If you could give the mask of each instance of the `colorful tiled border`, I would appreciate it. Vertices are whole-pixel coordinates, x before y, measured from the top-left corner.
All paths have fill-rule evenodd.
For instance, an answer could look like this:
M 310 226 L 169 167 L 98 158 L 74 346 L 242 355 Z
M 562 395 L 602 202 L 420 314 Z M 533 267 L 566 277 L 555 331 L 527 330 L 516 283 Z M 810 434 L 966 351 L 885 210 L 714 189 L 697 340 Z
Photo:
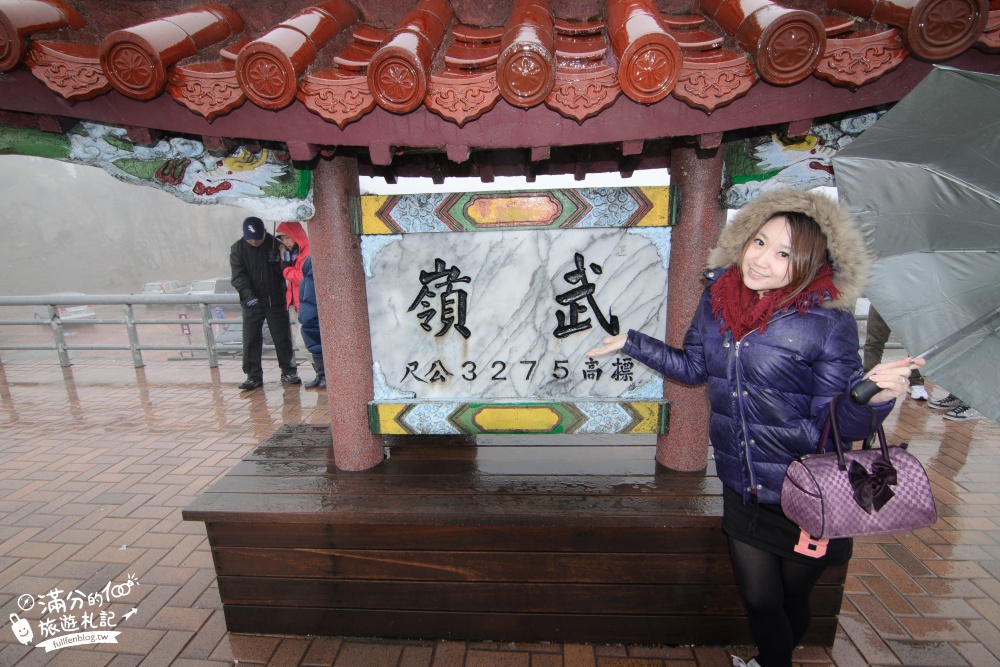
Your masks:
M 679 198 L 670 186 L 655 187 L 557 189 L 532 191 L 458 193 L 454 194 L 364 195 L 353 213 L 353 233 L 365 235 L 446 232 L 588 228 L 661 227 L 677 224 Z
M 539 434 L 667 434 L 669 422 L 669 402 L 660 401 L 492 402 L 467 403 L 444 401 L 406 402 L 369 402 L 369 416 L 371 431 L 376 434 L 397 435 L 465 434 L 469 435 L 534 433 Z

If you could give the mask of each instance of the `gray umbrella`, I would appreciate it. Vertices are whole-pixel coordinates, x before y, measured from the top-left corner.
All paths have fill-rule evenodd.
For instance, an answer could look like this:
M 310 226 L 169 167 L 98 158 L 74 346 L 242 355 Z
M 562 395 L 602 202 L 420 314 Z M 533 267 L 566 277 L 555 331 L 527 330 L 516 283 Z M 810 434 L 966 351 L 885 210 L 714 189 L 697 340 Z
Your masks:
M 997 331 L 999 317 L 991 316 L 1000 305 L 1000 77 L 939 66 L 888 112 L 833 159 L 836 186 L 843 201 L 863 223 L 871 225 L 872 241 L 878 254 L 866 294 L 910 353 L 928 352 L 924 374 L 1000 424 L 1000 335 Z

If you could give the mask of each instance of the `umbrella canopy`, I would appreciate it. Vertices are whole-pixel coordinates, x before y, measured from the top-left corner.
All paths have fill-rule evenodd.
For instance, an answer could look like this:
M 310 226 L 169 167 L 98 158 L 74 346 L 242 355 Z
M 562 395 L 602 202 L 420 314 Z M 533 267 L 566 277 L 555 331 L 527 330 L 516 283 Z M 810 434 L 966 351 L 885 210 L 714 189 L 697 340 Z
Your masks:
M 833 159 L 836 186 L 844 204 L 871 229 L 871 239 L 878 255 L 865 293 L 911 355 L 932 349 L 923 373 L 1000 424 L 1000 336 L 997 332 L 997 318 L 986 316 L 1000 306 L 1000 77 L 936 66 L 908 95 Z M 955 340 L 954 333 L 964 328 L 973 330 Z M 947 345 L 937 345 L 952 336 Z M 979 319 L 983 324 L 969 327 Z

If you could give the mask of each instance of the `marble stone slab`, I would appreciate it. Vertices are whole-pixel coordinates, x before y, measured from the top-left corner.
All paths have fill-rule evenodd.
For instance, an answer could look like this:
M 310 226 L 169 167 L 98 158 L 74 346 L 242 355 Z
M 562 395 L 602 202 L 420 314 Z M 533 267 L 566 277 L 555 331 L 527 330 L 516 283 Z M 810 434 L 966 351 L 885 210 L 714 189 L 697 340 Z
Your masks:
M 375 376 L 375 401 L 477 399 L 514 399 L 535 400 L 600 398 L 662 399 L 662 378 L 621 354 L 590 360 L 583 354 L 613 332 L 634 329 L 662 338 L 666 330 L 666 293 L 670 228 L 652 228 L 482 232 L 474 234 L 414 234 L 362 237 Z

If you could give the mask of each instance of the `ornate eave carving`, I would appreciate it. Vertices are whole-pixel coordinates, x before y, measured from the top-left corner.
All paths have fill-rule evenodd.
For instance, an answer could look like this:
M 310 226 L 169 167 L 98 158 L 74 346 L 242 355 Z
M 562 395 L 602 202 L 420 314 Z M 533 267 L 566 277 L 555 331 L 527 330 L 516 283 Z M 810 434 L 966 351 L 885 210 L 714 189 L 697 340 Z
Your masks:
M 105 93 L 112 88 L 101 67 L 97 45 L 61 42 L 33 42 L 30 47 L 25 62 L 35 76 L 43 82 L 47 87 L 67 100 L 73 102 L 89 99 Z
M 690 105 L 710 113 L 717 108 L 728 104 L 746 94 L 757 80 L 754 70 L 747 56 L 727 49 L 721 49 L 717 51 L 686 53 L 677 86 L 673 89 L 673 95 Z
M 347 74 L 336 69 L 332 69 L 305 76 L 299 87 L 298 98 L 309 110 L 327 120 L 334 122 L 342 129 L 348 124 L 357 120 L 375 108 L 375 101 L 370 91 L 366 74 Z
M 827 48 L 814 75 L 835 85 L 858 88 L 879 78 L 901 64 L 908 54 L 900 30 L 896 28 L 881 29 L 874 28 L 866 30 L 855 31 L 846 36 L 828 39 Z
M 225 61 L 211 62 L 172 67 L 168 72 L 166 89 L 171 97 L 191 110 L 210 120 L 228 113 L 242 105 L 247 97 L 238 83 L 234 65 Z
M 545 101 L 546 106 L 569 118 L 573 118 L 580 123 L 589 118 L 596 115 L 613 104 L 623 92 L 614 69 L 603 64 L 588 70 L 580 70 L 573 68 L 560 68 L 557 72 L 555 87 Z
M 495 67 L 484 72 L 464 74 L 449 72 L 431 76 L 424 102 L 429 110 L 460 126 L 483 115 L 494 107 L 500 99 L 500 91 Z

